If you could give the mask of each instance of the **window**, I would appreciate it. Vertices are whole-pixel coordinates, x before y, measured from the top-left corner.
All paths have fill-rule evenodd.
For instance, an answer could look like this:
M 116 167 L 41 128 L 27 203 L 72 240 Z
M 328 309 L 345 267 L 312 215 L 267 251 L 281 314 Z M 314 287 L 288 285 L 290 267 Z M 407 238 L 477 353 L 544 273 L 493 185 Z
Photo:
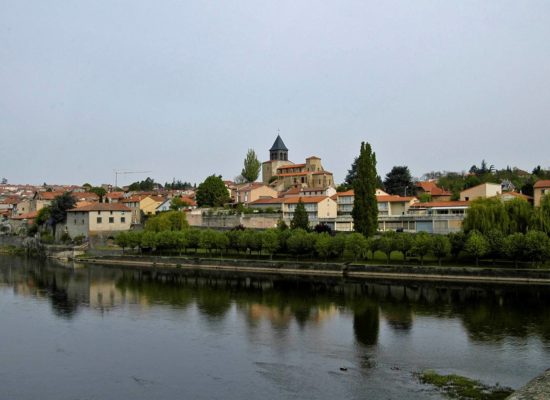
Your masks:
M 101 217 L 97 217 L 96 222 L 98 223 L 96 224 L 101 224 L 102 222 L 102 218 Z
M 110 215 L 113 215 L 113 211 L 110 211 Z
M 114 217 L 109 217 L 109 223 L 114 223 Z
M 121 223 L 125 223 L 125 217 L 121 217 Z
M 101 211 L 98 211 L 98 215 L 101 215 Z
M 85 220 L 84 219 L 81 220 L 83 225 L 84 223 L 85 225 Z

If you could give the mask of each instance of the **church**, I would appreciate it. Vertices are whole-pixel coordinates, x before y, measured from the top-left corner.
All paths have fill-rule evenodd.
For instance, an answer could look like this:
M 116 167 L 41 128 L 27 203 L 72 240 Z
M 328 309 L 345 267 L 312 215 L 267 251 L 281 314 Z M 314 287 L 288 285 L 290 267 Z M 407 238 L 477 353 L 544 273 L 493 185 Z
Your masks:
M 262 164 L 262 177 L 263 183 L 272 187 L 279 192 L 283 192 L 293 188 L 304 189 L 325 189 L 329 187 L 334 187 L 333 173 L 323 170 L 320 157 L 312 156 L 307 158 L 303 164 L 296 164 L 288 160 L 288 150 L 279 134 L 270 150 L 270 159 Z

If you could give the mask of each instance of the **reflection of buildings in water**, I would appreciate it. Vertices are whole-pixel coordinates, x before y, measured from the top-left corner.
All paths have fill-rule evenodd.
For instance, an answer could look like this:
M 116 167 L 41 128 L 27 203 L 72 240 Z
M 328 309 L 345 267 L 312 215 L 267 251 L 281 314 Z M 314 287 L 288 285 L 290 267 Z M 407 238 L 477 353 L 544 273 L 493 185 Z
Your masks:
M 298 319 L 296 312 L 292 307 L 288 305 L 283 307 L 275 306 L 269 306 L 258 303 L 249 303 L 245 308 L 248 318 L 255 323 L 264 320 L 270 321 L 273 326 L 282 327 L 287 327 L 294 318 Z M 336 316 L 339 312 L 337 307 L 333 305 L 322 307 L 317 307 L 313 306 L 308 309 L 306 321 L 316 324 L 319 324 Z M 306 315 L 306 313 L 304 312 L 300 314 Z

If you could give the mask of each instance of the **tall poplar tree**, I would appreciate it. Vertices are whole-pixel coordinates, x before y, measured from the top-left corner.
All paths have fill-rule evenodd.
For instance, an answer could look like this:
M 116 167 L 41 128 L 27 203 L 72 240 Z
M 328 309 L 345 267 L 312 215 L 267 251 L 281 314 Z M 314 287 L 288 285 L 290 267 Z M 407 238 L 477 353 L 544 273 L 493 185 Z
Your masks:
M 258 159 L 254 150 L 250 148 L 247 153 L 246 157 L 244 161 L 244 166 L 242 170 L 241 175 L 246 182 L 255 182 L 258 177 L 260 172 L 261 164 Z
M 357 175 L 353 182 L 354 196 L 354 204 L 352 214 L 355 231 L 360 233 L 367 237 L 375 234 L 378 226 L 378 207 L 375 194 L 376 190 L 377 175 L 376 170 L 376 157 L 369 143 L 362 142 L 361 147 L 360 154 L 357 160 Z
M 291 221 L 291 229 L 300 229 L 309 230 L 309 220 L 307 212 L 301 198 L 300 197 L 295 209 L 293 218 Z

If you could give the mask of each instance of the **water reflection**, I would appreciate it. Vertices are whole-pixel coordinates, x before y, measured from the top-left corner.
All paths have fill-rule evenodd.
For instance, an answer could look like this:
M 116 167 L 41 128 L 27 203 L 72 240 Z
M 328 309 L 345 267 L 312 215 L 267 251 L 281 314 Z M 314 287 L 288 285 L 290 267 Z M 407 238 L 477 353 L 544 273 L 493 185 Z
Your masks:
M 351 313 L 353 317 L 353 333 L 358 344 L 366 347 L 376 345 L 379 339 L 380 321 L 385 321 L 390 329 L 400 334 L 408 335 L 420 315 L 438 318 L 459 318 L 473 341 L 500 341 L 507 337 L 525 338 L 533 334 L 546 341 L 550 341 L 550 315 L 545 306 L 550 298 L 550 290 L 545 287 L 472 285 L 425 283 L 406 284 L 391 282 L 354 282 L 331 279 L 322 280 L 302 279 L 287 280 L 272 276 L 244 277 L 240 275 L 223 273 L 205 274 L 197 272 L 137 270 L 95 266 L 80 268 L 72 268 L 18 258 L 0 258 L 0 286 L 13 287 L 13 292 L 18 295 L 48 299 L 56 316 L 67 319 L 74 318 L 83 306 L 102 312 L 127 305 L 137 306 L 144 310 L 151 310 L 157 305 L 169 305 L 176 309 L 195 307 L 202 316 L 213 323 L 224 320 L 233 306 L 245 319 L 250 329 L 254 330 L 265 321 L 276 329 L 285 329 L 295 324 L 301 331 L 310 324 L 320 325 L 342 313 Z

